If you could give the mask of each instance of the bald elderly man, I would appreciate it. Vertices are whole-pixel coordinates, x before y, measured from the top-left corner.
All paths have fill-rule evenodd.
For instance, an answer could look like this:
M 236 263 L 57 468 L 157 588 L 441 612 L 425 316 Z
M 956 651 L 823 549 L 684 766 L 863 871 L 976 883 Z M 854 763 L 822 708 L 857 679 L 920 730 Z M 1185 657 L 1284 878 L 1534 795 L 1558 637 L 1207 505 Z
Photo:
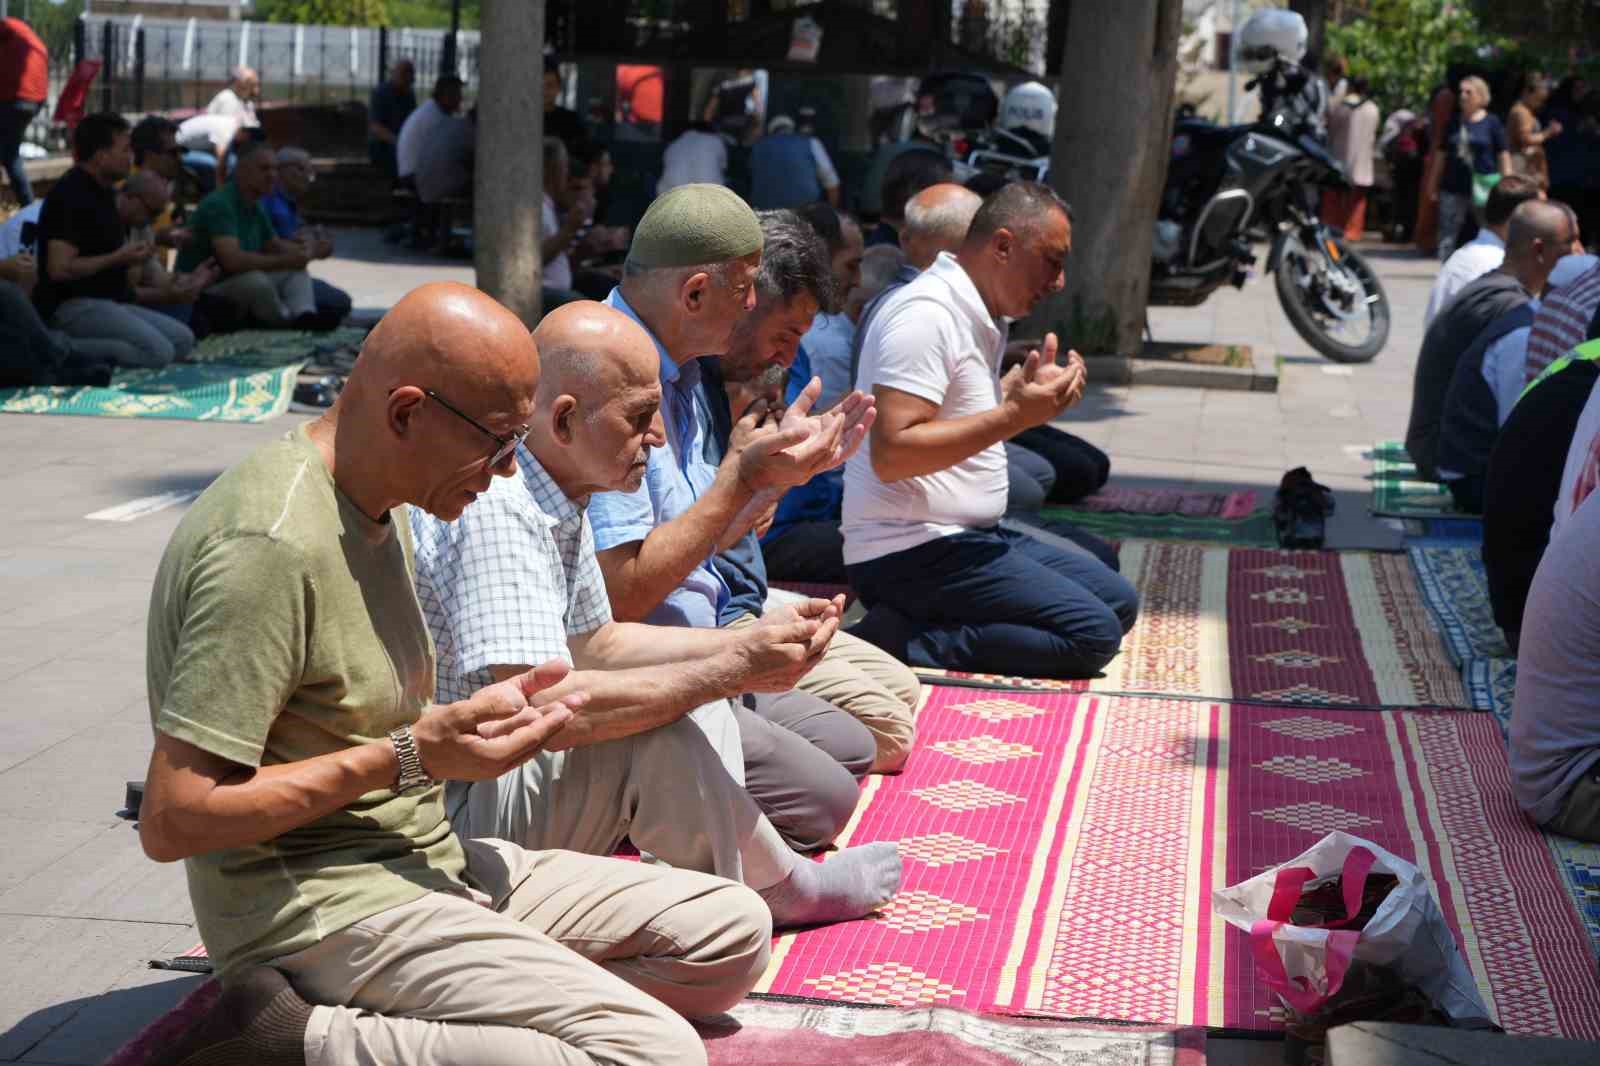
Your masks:
M 532 849 L 558 848 L 609 855 L 623 839 L 670 865 L 720 874 L 753 887 L 768 901 L 777 927 L 855 918 L 887 902 L 899 885 L 900 863 L 892 842 L 845 849 L 822 865 L 804 861 L 785 843 L 743 787 L 741 758 L 728 767 L 688 713 L 732 714 L 727 701 L 746 692 L 786 692 L 821 659 L 838 626 L 839 604 L 810 599 L 740 631 L 614 622 L 585 510 L 593 492 L 636 490 L 645 476 L 648 452 L 663 445 L 658 361 L 653 343 L 638 323 L 602 304 L 579 301 L 552 312 L 534 333 L 542 369 L 529 438 L 516 452 L 518 476 L 498 482 L 461 518 L 450 523 L 413 509 L 418 593 L 438 651 L 438 692 L 446 700 L 525 673 L 531 664 L 557 660 L 578 668 L 545 697 L 581 690 L 589 702 L 546 750 L 494 781 L 451 783 L 446 811 L 459 834 L 508 839 Z M 757 474 L 759 455 L 795 443 L 798 433 L 770 428 L 746 449 L 742 460 Z
M 485 687 L 456 702 L 433 704 L 434 651 L 414 589 L 408 505 L 453 521 L 499 477 L 516 473 L 515 450 L 532 420 L 540 357 L 519 319 L 473 288 L 437 283 L 408 294 L 374 329 L 334 409 L 239 462 L 205 491 L 177 528 L 159 567 L 149 613 L 147 668 L 155 741 L 138 831 L 146 854 L 162 863 L 185 859 L 194 914 L 225 988 L 218 1006 L 168 1051 L 171 1063 L 249 1062 L 256 1066 L 379 1064 L 705 1062 L 703 1045 L 681 1015 L 714 1015 L 740 1000 L 766 967 L 770 930 L 768 908 L 751 889 L 704 873 L 458 837 L 445 815 L 444 782 L 495 779 L 558 740 L 584 702 L 581 691 L 550 699 L 568 669 L 557 662 Z
M 621 621 L 715 628 L 733 592 L 710 560 L 715 553 L 737 544 L 785 490 L 845 461 L 871 424 L 871 403 L 857 393 L 821 417 L 809 414 L 816 389 L 790 407 L 779 427 L 802 432 L 804 443 L 763 457 L 754 471 L 737 447 L 719 456 L 703 419 L 698 357 L 726 350 L 733 327 L 755 307 L 755 278 L 761 262 L 762 231 L 754 213 L 731 189 L 692 183 L 672 190 L 654 201 L 636 228 L 621 284 L 605 302 L 640 324 L 653 340 L 658 358 L 666 443 L 650 451 L 642 484 L 632 492 L 600 492 L 591 499 L 589 514 L 612 612 Z M 749 791 L 785 839 L 801 851 L 824 847 L 842 830 L 860 797 L 857 784 L 877 758 L 873 734 L 850 714 L 804 692 L 750 694 L 734 706 Z

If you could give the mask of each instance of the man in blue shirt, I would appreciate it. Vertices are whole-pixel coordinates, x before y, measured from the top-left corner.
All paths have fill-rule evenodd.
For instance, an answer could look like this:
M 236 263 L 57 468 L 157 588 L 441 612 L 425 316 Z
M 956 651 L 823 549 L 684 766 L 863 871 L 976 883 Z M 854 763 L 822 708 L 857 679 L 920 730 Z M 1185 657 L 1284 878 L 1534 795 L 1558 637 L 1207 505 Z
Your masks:
M 752 210 L 726 187 L 692 184 L 673 189 L 652 204 L 637 228 L 622 282 L 606 302 L 641 324 L 659 349 L 666 446 L 651 451 L 643 485 L 633 493 L 597 493 L 589 511 L 598 555 L 615 619 L 713 627 L 732 593 L 710 562 L 716 552 L 737 542 L 787 489 L 843 461 L 869 428 L 871 407 L 858 397 L 843 409 L 811 418 L 808 403 L 795 404 L 781 421 L 761 426 L 753 413 L 741 419 L 736 444 L 716 467 L 705 459 L 705 431 L 696 412 L 700 371 L 696 356 L 724 351 L 734 324 L 753 307 L 763 236 Z M 824 846 L 843 828 L 858 799 L 856 781 L 873 763 L 876 748 L 867 729 L 847 714 L 802 692 L 773 697 L 747 697 L 738 714 L 748 789 L 779 832 L 801 851 Z
M 312 260 L 332 257 L 334 246 L 319 227 L 307 229 L 300 218 L 298 204 L 315 181 L 315 170 L 308 152 L 299 147 L 285 147 L 276 152 L 278 179 L 271 193 L 261 199 L 276 235 L 287 240 L 297 240 L 306 245 Z M 341 324 L 352 308 L 352 300 L 346 292 L 321 279 L 312 277 L 312 283 L 317 319 L 312 328 L 331 329 Z

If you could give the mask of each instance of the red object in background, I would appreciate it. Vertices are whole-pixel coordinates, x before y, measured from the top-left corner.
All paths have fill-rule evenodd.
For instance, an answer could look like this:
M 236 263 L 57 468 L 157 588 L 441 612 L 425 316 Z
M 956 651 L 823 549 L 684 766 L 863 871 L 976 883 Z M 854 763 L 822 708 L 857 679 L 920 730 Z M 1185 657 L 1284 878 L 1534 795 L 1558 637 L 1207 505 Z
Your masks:
M 85 59 L 78 62 L 71 76 L 59 95 L 52 122 L 66 125 L 69 129 L 74 128 L 84 116 L 87 97 L 93 82 L 103 63 L 98 59 Z
M 18 18 L 8 17 L 0 21 L 0 101 L 21 101 L 41 103 L 48 97 L 48 50 L 42 41 L 27 23 Z
M 619 111 L 623 103 L 627 105 L 622 120 L 634 123 L 647 122 L 659 124 L 662 120 L 664 107 L 664 80 L 662 68 L 658 66 L 640 65 L 619 65 L 616 69 L 616 83 Z

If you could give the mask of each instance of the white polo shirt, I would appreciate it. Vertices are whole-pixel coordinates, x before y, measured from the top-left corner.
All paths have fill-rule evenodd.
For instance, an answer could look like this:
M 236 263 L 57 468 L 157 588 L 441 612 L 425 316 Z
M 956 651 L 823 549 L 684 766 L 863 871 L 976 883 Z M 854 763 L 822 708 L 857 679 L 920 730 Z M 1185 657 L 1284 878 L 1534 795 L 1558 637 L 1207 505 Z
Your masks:
M 919 277 L 894 293 L 873 318 L 863 344 L 856 386 L 866 392 L 877 386 L 890 387 L 940 405 L 936 418 L 953 419 L 982 413 L 1000 404 L 999 369 L 1009 330 L 990 315 L 971 280 L 955 258 L 945 252 Z M 996 526 L 1007 506 L 1007 463 L 1003 444 L 998 442 L 944 470 L 885 484 L 872 469 L 870 436 L 845 467 L 842 524 L 845 564 L 864 562 L 970 529 Z

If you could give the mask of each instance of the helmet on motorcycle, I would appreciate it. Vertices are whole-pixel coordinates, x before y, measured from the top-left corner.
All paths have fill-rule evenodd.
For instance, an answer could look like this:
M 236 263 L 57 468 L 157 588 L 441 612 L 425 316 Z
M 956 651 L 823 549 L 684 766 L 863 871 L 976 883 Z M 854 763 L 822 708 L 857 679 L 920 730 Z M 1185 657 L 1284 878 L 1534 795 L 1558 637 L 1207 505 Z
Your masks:
M 1001 104 L 998 127 L 1005 130 L 1026 129 L 1042 136 L 1047 142 L 1053 137 L 1056 111 L 1056 99 L 1050 89 L 1041 83 L 1034 81 L 1020 84 L 1012 88 L 1005 94 Z
M 1303 17 L 1295 11 L 1269 8 L 1258 10 L 1250 16 L 1234 36 L 1234 59 L 1240 70 L 1252 74 L 1265 73 L 1276 58 L 1290 64 L 1299 64 L 1307 52 L 1308 30 Z

